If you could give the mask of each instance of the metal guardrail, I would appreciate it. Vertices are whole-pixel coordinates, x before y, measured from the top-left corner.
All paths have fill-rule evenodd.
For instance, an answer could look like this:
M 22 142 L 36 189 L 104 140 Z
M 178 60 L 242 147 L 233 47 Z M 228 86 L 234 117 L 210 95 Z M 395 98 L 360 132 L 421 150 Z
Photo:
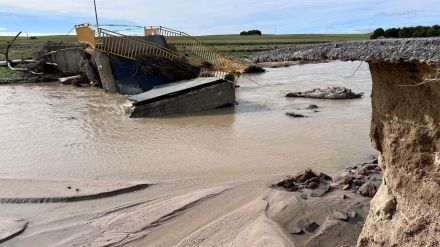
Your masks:
M 213 64 L 215 69 L 221 71 L 231 72 L 236 71 L 240 71 L 246 68 L 249 64 L 224 55 L 219 51 L 212 47 L 207 45 L 196 38 L 184 32 L 161 26 L 150 26 L 144 28 L 145 35 L 160 35 L 171 38 L 167 41 L 172 43 L 173 45 L 178 46 L 198 56 L 204 60 Z
M 159 56 L 163 56 L 169 58 L 176 58 L 181 56 L 177 53 L 154 43 L 132 37 L 123 35 L 118 33 L 100 28 L 98 30 L 99 35 L 97 39 L 96 47 L 95 48 L 108 53 L 124 57 L 131 59 L 134 59 L 138 56 L 144 54 L 149 54 Z
M 178 52 L 134 36 L 129 36 L 101 28 L 97 28 L 97 34 L 92 26 L 88 24 L 82 24 L 76 26 L 77 35 L 79 42 L 85 43 L 94 48 L 102 51 L 111 54 L 135 60 L 137 56 L 145 54 L 174 58 L 183 57 Z M 200 77 L 211 76 L 223 78 L 229 73 L 242 70 L 249 65 L 245 62 L 236 60 L 230 57 L 224 55 L 214 48 L 207 45 L 190 35 L 186 33 L 161 26 L 157 27 L 151 26 L 149 27 L 144 27 L 144 36 L 155 35 L 161 35 L 165 37 L 169 37 L 172 45 L 185 51 L 185 53 L 191 53 L 198 57 L 201 61 L 206 62 L 211 65 L 201 70 Z

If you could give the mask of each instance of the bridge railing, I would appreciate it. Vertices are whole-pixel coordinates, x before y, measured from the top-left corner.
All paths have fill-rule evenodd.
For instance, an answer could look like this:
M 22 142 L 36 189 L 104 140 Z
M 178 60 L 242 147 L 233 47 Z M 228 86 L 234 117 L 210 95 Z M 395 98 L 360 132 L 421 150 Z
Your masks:
M 131 59 L 136 59 L 137 56 L 145 54 L 167 57 L 168 58 L 176 58 L 181 56 L 178 53 L 156 44 L 152 42 L 147 41 L 136 38 L 137 37 L 128 36 L 104 29 L 100 28 L 98 30 L 99 34 L 95 48 L 108 53 L 124 57 Z
M 163 56 L 169 58 L 176 58 L 184 56 L 189 56 L 189 62 L 194 63 L 203 64 L 200 77 L 213 76 L 220 78 L 224 78 L 229 73 L 243 70 L 247 65 L 246 63 L 224 55 L 214 48 L 207 45 L 186 33 L 168 28 L 162 27 L 144 27 L 144 36 L 155 35 L 161 35 L 168 39 L 166 40 L 176 47 L 176 51 L 164 47 L 152 42 L 150 42 L 139 37 L 126 35 L 105 29 L 100 27 L 96 30 L 89 24 L 76 25 L 77 36 L 79 41 L 85 43 L 94 48 L 102 51 L 111 54 L 135 60 L 137 56 L 145 54 L 150 55 Z M 197 62 L 193 61 L 189 53 L 197 57 Z M 182 50 L 184 54 L 180 54 Z
M 184 32 L 161 26 L 150 26 L 144 28 L 145 35 L 161 35 L 168 38 L 168 42 L 172 44 L 178 48 L 182 49 L 186 52 L 190 52 L 194 54 L 204 60 L 213 64 L 215 69 L 221 71 L 233 72 L 234 71 L 240 71 L 246 68 L 249 64 L 243 61 L 238 60 L 222 54 L 221 52 L 214 48 L 202 42 L 196 38 Z

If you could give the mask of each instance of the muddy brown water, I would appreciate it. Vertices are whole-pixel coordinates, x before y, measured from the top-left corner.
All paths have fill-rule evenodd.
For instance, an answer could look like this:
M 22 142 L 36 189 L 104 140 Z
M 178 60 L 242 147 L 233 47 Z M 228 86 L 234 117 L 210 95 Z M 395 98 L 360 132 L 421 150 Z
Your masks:
M 155 187 L 146 192 L 125 197 L 124 201 L 133 200 L 139 197 L 156 197 L 183 187 L 187 189 L 233 182 L 264 181 L 268 183 L 283 175 L 297 172 L 307 167 L 333 174 L 345 167 L 363 161 L 374 153 L 368 136 L 371 116 L 371 79 L 367 64 L 363 64 L 352 77 L 360 62 L 334 62 L 269 69 L 269 73 L 242 77 L 237 92 L 237 106 L 194 115 L 139 119 L 128 119 L 121 113 L 119 105 L 125 101 L 121 96 L 107 95 L 98 89 L 61 86 L 55 83 L 0 86 L 0 177 L 51 180 L 96 180 L 125 181 L 146 180 L 169 185 Z M 328 86 L 343 86 L 366 93 L 362 99 L 338 101 L 284 98 L 284 94 L 290 91 L 304 90 Z M 43 219 L 45 213 L 51 212 L 53 218 L 79 211 L 88 206 L 96 208 L 94 201 L 67 207 L 21 205 L 1 205 L 2 216 L 32 216 L 34 220 Z M 284 115 L 293 111 L 309 117 L 297 120 Z M 304 109 L 310 104 L 318 104 L 319 112 Z M 121 204 L 120 197 L 110 199 L 114 205 Z
M 368 135 L 371 110 L 370 104 L 371 78 L 366 64 L 354 76 L 349 78 L 359 63 L 335 63 L 295 66 L 287 68 L 269 69 L 269 73 L 249 77 L 260 85 L 243 78 L 237 91 L 238 105 L 233 109 L 214 110 L 214 115 L 187 116 L 132 120 L 123 116 L 118 105 L 124 101 L 120 96 L 105 95 L 101 90 L 48 84 L 17 85 L 0 87 L 0 177 L 52 179 L 171 180 L 194 177 L 211 180 L 213 176 L 220 178 L 268 176 L 287 172 L 308 166 L 332 172 L 372 154 L 370 141 Z M 357 91 L 365 92 L 365 97 L 359 100 L 331 101 L 285 98 L 283 93 L 296 90 L 303 90 L 326 86 L 345 86 Z M 292 119 L 283 114 L 288 111 L 302 113 L 310 117 L 303 119 Z M 319 113 L 304 110 L 310 103 L 320 106 Z

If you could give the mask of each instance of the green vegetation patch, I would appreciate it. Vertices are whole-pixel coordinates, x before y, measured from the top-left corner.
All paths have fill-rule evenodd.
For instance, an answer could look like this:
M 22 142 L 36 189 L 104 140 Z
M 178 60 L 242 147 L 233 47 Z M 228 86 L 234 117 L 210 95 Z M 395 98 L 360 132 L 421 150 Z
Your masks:
M 440 25 L 436 25 L 432 26 L 422 26 L 410 27 L 394 28 L 390 28 L 385 30 L 381 28 L 376 29 L 370 37 L 370 39 L 387 38 L 404 38 L 427 37 L 433 37 L 440 36 Z

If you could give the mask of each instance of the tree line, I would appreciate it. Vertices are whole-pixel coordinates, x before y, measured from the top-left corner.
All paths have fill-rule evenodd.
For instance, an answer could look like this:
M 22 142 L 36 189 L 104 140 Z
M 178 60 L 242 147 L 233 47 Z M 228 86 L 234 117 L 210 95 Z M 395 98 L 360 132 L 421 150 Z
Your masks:
M 262 35 L 262 32 L 259 30 L 250 30 L 248 31 L 244 31 L 239 34 L 241 35 Z
M 386 38 L 402 38 L 425 37 L 429 37 L 440 36 L 440 25 L 436 25 L 432 26 L 422 26 L 410 27 L 394 28 L 390 28 L 385 30 L 381 28 L 376 29 L 370 37 L 371 39 Z

